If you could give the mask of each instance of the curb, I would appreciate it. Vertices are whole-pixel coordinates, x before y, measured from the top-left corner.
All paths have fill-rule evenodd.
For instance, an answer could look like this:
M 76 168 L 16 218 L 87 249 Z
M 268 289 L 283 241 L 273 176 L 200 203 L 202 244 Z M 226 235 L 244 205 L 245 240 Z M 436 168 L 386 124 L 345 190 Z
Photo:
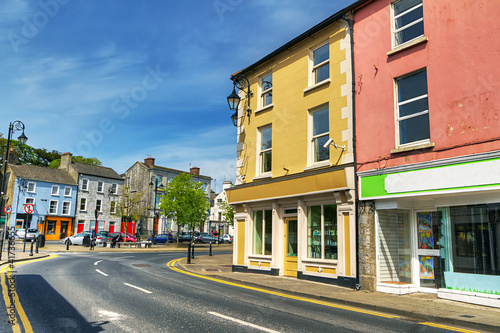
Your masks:
M 27 257 L 25 258 L 13 259 L 12 262 L 20 262 L 33 260 L 43 258 L 49 257 L 51 255 L 47 253 L 40 254 L 40 252 L 37 256 Z M 0 266 L 2 266 L 10 264 L 11 262 L 7 260 L 7 261 L 2 260 L 1 262 L 0 260 Z

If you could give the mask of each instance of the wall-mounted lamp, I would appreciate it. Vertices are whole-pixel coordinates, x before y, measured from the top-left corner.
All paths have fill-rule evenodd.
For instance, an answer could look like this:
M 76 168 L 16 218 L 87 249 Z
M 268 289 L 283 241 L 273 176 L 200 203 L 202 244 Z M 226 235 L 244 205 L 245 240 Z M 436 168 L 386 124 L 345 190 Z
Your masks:
M 239 105 L 241 101 L 241 99 L 236 91 L 236 87 L 237 88 L 245 93 L 245 97 L 247 102 L 247 107 L 246 112 L 249 117 L 251 113 L 250 102 L 250 97 L 252 97 L 252 93 L 250 89 L 250 84 L 248 80 L 245 76 L 241 75 L 237 75 L 232 77 L 233 83 L 233 90 L 231 94 L 227 98 L 228 103 L 230 110 L 235 111 L 235 112 L 231 117 L 234 126 L 237 126 L 238 110 Z
M 333 145 L 335 149 L 341 148 L 343 150 L 341 151 L 345 151 L 345 146 L 343 145 L 344 146 L 339 146 L 336 144 L 332 138 L 329 138 L 327 142 L 323 145 L 324 148 L 328 148 L 328 146 Z

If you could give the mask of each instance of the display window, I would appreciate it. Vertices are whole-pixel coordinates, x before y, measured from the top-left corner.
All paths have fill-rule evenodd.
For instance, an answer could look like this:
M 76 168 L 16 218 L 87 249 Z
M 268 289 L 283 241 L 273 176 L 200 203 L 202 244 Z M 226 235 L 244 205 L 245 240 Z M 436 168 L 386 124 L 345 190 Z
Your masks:
M 314 259 L 327 259 L 334 260 L 338 259 L 338 242 L 337 237 L 338 233 L 337 228 L 337 217 L 336 213 L 337 209 L 336 205 L 317 205 L 308 207 L 307 224 L 307 257 Z

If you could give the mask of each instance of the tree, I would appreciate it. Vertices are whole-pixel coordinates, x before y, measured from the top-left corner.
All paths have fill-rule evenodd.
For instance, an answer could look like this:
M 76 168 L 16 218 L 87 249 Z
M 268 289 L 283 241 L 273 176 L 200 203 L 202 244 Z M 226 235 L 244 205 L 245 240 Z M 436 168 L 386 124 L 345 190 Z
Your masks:
M 192 233 L 192 238 L 196 227 L 202 227 L 208 216 L 208 212 L 210 204 L 203 189 L 203 184 L 191 181 L 192 174 L 182 173 L 171 180 L 165 192 L 165 194 L 160 200 L 159 208 L 162 210 L 164 215 L 175 220 L 178 226 L 178 230 L 182 227 L 187 227 Z
M 225 201 L 223 201 L 219 206 L 222 211 L 222 217 L 224 221 L 227 221 L 230 226 L 233 226 L 234 224 L 234 212 L 232 206 L 230 205 Z
M 102 165 L 102 162 L 95 157 L 90 158 L 86 158 L 82 156 L 72 156 L 72 162 L 75 162 L 98 166 Z M 54 160 L 49 164 L 49 168 L 53 168 L 55 169 L 59 168 L 61 160 L 60 158 Z
M 139 221 L 141 214 L 144 210 L 145 203 L 143 199 L 144 193 L 136 191 L 131 191 L 130 187 L 122 186 L 119 191 L 118 201 L 111 201 L 108 208 L 110 214 L 113 214 L 121 217 L 121 222 L 127 222 Z

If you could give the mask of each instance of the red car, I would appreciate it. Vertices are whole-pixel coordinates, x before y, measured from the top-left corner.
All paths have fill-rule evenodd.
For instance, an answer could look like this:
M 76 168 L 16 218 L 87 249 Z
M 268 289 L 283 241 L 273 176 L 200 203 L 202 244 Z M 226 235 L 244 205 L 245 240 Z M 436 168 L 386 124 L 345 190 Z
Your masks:
M 137 238 L 132 235 L 128 233 L 127 232 L 126 237 L 124 232 L 115 232 L 110 235 L 112 239 L 115 235 L 121 234 L 123 240 L 121 241 L 128 242 L 137 242 Z

